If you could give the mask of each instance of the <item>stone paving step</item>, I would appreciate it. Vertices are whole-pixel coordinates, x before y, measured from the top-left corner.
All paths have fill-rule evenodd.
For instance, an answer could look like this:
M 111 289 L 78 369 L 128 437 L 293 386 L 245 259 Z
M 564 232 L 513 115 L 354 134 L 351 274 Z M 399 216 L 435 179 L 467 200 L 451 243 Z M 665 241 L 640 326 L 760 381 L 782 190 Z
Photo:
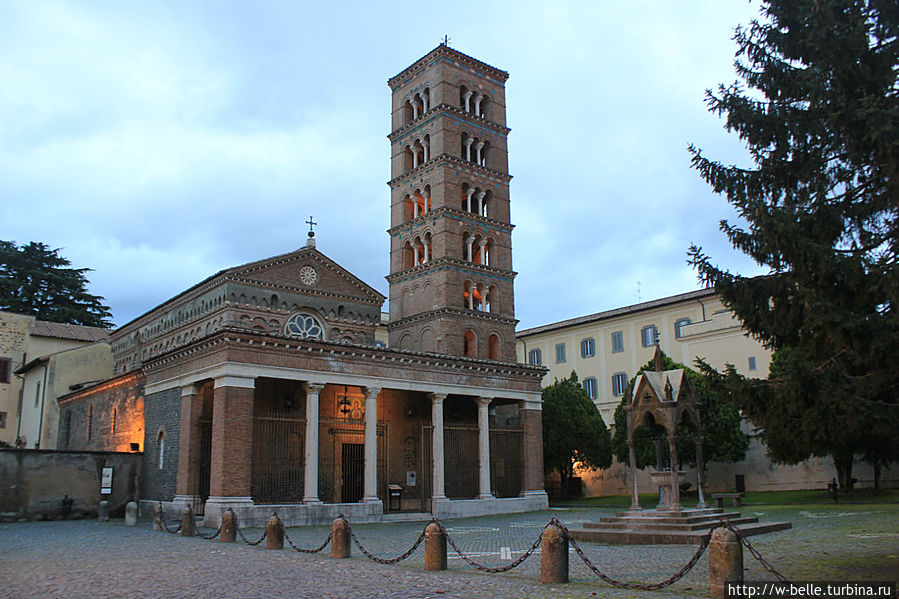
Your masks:
M 658 515 L 659 517 L 666 516 L 686 517 L 704 515 L 719 514 L 723 512 L 722 508 L 709 507 L 705 508 L 685 508 L 678 512 L 660 512 L 654 509 L 638 510 L 628 510 L 615 513 L 617 517 L 632 517 L 636 515 L 646 515 L 653 516 Z
M 430 513 L 408 512 L 391 512 L 384 514 L 382 522 L 421 522 L 430 521 L 433 517 Z
M 667 523 L 690 523 L 711 521 L 716 522 L 721 519 L 727 519 L 740 518 L 741 512 L 724 512 L 719 510 L 718 513 L 683 516 L 679 517 L 664 515 L 657 516 L 652 513 L 643 516 L 633 515 L 626 516 L 604 517 L 600 518 L 600 523 L 635 522 L 646 522 L 662 524 Z
M 626 530 L 590 528 L 570 529 L 571 536 L 576 540 L 602 543 L 638 545 L 683 544 L 699 544 L 706 536 L 708 531 L 668 531 L 644 529 L 640 530 Z M 749 536 L 793 528 L 790 522 L 771 522 L 769 523 L 749 523 L 735 526 L 741 533 Z
M 616 522 L 585 522 L 583 527 L 588 528 L 608 529 L 627 530 L 642 530 L 649 529 L 653 530 L 682 531 L 707 530 L 717 526 L 719 519 L 711 519 L 702 521 L 661 523 L 653 522 L 640 522 L 638 518 L 626 522 L 622 521 Z M 758 518 L 754 517 L 732 517 L 728 519 L 730 523 L 734 525 L 741 524 L 746 524 L 758 522 Z

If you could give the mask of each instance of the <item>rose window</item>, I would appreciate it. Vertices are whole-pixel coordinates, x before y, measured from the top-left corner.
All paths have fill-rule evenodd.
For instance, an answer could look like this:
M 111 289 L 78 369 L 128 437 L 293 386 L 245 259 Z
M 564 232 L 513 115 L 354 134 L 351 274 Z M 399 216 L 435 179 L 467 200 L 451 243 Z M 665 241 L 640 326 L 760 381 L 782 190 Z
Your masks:
M 290 336 L 306 339 L 324 339 L 324 331 L 322 326 L 317 319 L 308 314 L 301 313 L 293 316 L 289 319 L 285 327 L 286 334 Z

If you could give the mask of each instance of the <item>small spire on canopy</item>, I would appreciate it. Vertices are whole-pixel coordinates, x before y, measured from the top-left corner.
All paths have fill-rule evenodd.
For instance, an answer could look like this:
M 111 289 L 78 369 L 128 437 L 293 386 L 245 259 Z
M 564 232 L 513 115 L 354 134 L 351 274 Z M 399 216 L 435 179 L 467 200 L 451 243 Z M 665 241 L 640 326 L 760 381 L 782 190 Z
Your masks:
M 665 370 L 664 365 L 664 358 L 660 347 L 657 343 L 655 347 L 654 360 L 655 369 L 657 372 L 661 372 Z

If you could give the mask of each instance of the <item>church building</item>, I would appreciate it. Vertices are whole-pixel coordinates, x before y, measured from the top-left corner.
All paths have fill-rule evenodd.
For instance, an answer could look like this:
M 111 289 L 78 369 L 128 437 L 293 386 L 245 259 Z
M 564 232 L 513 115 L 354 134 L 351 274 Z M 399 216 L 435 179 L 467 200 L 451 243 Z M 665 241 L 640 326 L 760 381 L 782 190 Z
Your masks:
M 60 449 L 108 449 L 119 422 L 129 422 L 130 445 L 143 452 L 141 495 L 144 509 L 160 501 L 173 511 L 190 505 L 216 527 L 224 510 L 232 507 L 243 525 L 263 525 L 274 510 L 288 525 L 329 522 L 341 512 L 352 521 L 380 521 L 393 511 L 422 512 L 449 517 L 538 510 L 548 506 L 543 486 L 541 388 L 544 367 L 516 363 L 514 303 L 504 85 L 509 74 L 442 44 L 388 81 L 392 94 L 390 209 L 389 348 L 374 340 L 385 297 L 319 251 L 313 231 L 301 249 L 221 271 L 117 329 L 110 338 L 115 367 L 114 378 L 60 397 Z

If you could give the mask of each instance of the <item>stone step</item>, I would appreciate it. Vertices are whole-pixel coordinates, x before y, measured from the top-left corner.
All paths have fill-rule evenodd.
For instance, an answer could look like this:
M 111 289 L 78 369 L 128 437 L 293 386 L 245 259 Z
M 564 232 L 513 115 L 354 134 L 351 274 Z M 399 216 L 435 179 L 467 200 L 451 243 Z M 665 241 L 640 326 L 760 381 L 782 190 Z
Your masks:
M 571 536 L 577 541 L 583 541 L 612 544 L 647 545 L 672 544 L 699 544 L 707 536 L 707 531 L 670 531 L 645 529 L 639 530 L 631 530 L 592 528 L 582 528 L 578 529 L 570 529 Z M 735 526 L 742 534 L 749 536 L 790 529 L 792 524 L 788 522 L 771 522 L 767 523 L 751 523 Z
M 633 522 L 668 523 L 690 523 L 711 521 L 716 522 L 722 519 L 730 519 L 742 517 L 740 512 L 729 512 L 725 513 L 720 510 L 718 513 L 681 516 L 679 517 L 666 515 L 662 516 L 649 515 L 641 516 L 637 515 L 606 517 L 600 518 L 600 523 Z
M 383 518 L 383 522 L 420 522 L 432 520 L 433 515 L 429 513 L 409 512 L 389 512 L 384 514 Z
M 718 514 L 724 513 L 722 508 L 708 507 L 706 508 L 685 508 L 677 512 L 660 512 L 654 509 L 639 510 L 629 510 L 618 512 L 615 515 L 619 517 L 650 516 L 668 517 L 675 516 L 679 516 L 686 517 L 703 515 Z
M 595 523 L 587 522 L 583 523 L 585 528 L 601 528 L 625 530 L 643 530 L 648 529 L 655 530 L 684 531 L 707 530 L 710 528 L 717 527 L 719 520 L 715 519 L 695 522 L 677 522 L 669 523 L 647 522 L 640 522 L 638 518 L 626 522 L 622 521 L 614 522 L 602 522 Z M 734 525 L 747 524 L 758 522 L 758 518 L 754 517 L 741 517 L 737 518 L 729 518 L 730 523 Z

